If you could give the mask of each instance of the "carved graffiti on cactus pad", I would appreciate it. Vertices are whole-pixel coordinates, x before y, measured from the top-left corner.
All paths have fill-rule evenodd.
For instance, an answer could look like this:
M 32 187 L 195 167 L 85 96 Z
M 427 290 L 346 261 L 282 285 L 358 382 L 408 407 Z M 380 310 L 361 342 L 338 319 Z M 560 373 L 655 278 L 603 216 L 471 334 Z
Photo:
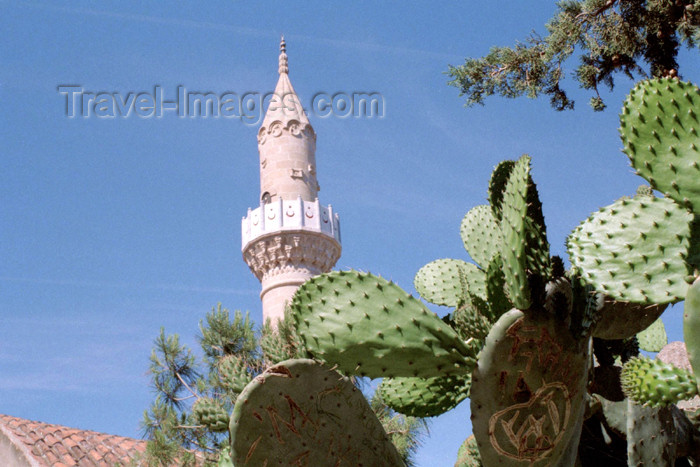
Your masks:
M 489 420 L 489 435 L 492 446 L 502 455 L 514 459 L 533 463 L 546 457 L 554 448 L 564 434 L 569 419 L 571 406 L 570 399 L 566 386 L 561 383 L 548 383 L 539 388 L 528 402 L 514 405 L 493 414 Z
M 271 405 L 266 408 L 273 427 L 276 437 L 281 444 L 285 444 L 280 432 L 278 421 L 282 423 L 290 432 L 294 433 L 297 437 L 302 437 L 298 430 L 295 413 L 298 413 L 302 420 L 300 428 L 302 428 L 308 423 L 314 427 L 314 433 L 317 429 L 316 425 L 300 407 L 289 395 L 285 395 L 289 408 L 289 420 L 285 420 L 279 413 L 276 407 Z
M 569 388 L 575 388 L 578 373 L 572 371 L 573 366 L 570 355 L 563 351 L 562 345 L 554 338 L 550 334 L 549 330 L 545 327 L 534 325 L 526 325 L 522 319 L 512 325 L 506 332 L 513 342 L 508 360 L 512 362 L 523 360 L 525 365 L 524 373 L 529 375 L 534 364 L 542 371 L 548 373 L 547 380 L 561 381 Z M 571 397 L 577 392 L 574 390 Z

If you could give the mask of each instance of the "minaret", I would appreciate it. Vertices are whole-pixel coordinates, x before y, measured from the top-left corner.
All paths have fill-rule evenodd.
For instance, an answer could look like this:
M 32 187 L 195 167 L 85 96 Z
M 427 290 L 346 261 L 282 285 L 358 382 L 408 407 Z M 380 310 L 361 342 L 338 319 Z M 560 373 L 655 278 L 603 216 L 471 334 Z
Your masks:
M 293 88 L 288 75 L 288 65 L 285 42 L 283 37 L 280 44 L 279 67 L 279 79 L 258 135 L 258 147 L 260 159 L 260 205 L 252 211 L 249 207 L 247 215 L 242 221 L 242 250 L 244 259 L 262 285 L 261 297 L 264 320 L 270 319 L 273 325 L 284 316 L 285 307 L 301 284 L 313 276 L 330 271 L 340 256 L 341 252 L 339 221 L 331 206 L 320 205 L 318 197 L 319 185 L 317 181 L 315 151 L 316 135 Z

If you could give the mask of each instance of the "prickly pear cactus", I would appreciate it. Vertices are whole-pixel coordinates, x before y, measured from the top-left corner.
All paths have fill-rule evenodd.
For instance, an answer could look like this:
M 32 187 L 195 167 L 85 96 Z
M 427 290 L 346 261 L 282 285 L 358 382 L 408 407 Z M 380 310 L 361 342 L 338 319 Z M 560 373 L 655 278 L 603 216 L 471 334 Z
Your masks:
M 690 208 L 693 212 L 700 212 L 700 150 L 700 90 L 694 85 L 670 78 L 643 81 L 633 89 L 625 102 L 620 120 L 621 124 L 620 132 L 626 153 L 637 172 L 649 182 L 652 187 L 667 194 L 682 206 Z
M 514 164 L 503 195 L 501 224 L 504 246 L 501 253 L 506 281 L 506 290 L 514 306 L 521 309 L 528 309 L 531 304 L 530 289 L 527 274 L 527 237 L 528 233 L 527 214 L 528 205 L 527 198 L 529 175 L 529 157 L 524 156 Z
M 470 338 L 481 340 L 485 338 L 491 328 L 492 324 L 484 312 L 488 309 L 488 305 L 481 301 L 477 298 L 473 298 L 466 304 L 454 311 L 452 315 L 453 326 L 458 333 L 465 339 Z
M 245 361 L 240 357 L 236 355 L 227 355 L 220 360 L 218 364 L 219 372 L 219 379 L 222 386 L 229 391 L 239 394 L 252 379 Z
M 579 436 L 583 418 L 590 350 L 587 339 L 574 339 L 564 325 L 545 312 L 512 310 L 502 315 L 489 334 L 472 377 L 471 404 L 473 431 L 478 443 L 480 455 L 485 465 L 498 465 L 505 462 L 512 466 L 536 466 L 567 465 L 575 459 Z
M 208 429 L 214 432 L 225 432 L 228 428 L 229 420 L 229 416 L 222 404 L 217 400 L 209 398 L 200 398 L 193 404 L 192 413 L 196 423 L 204 426 Z
M 676 432 L 670 407 L 652 407 L 642 406 L 628 399 L 627 420 L 627 441 L 628 467 L 644 467 L 655 466 L 662 467 L 674 465 L 677 453 L 676 444 Z
M 592 330 L 593 337 L 611 340 L 624 339 L 631 337 L 643 331 L 653 324 L 661 315 L 666 309 L 668 305 L 642 304 L 619 301 L 598 294 L 598 301 L 600 305 L 596 314 L 596 320 Z
M 689 289 L 684 306 L 684 338 L 690 363 L 694 372 L 698 386 L 700 386 L 700 278 L 697 278 Z
M 496 219 L 490 206 L 486 205 L 481 205 L 473 208 L 466 214 L 462 221 L 460 228 L 460 233 L 465 248 L 468 252 L 473 260 L 483 268 L 487 267 L 496 255 L 500 254 L 502 242 L 502 235 Z
M 640 197 L 636 198 L 623 198 L 593 214 L 572 232 L 568 240 L 568 248 L 572 265 L 582 272 L 582 277 L 599 291 L 616 300 L 650 304 L 673 303 L 684 299 L 688 286 L 686 281 L 687 271 L 685 260 L 689 246 L 691 214 L 672 200 L 665 198 Z
M 230 446 L 225 446 L 221 451 L 219 455 L 219 459 L 217 463 L 217 467 L 234 467 L 231 457 L 230 450 Z
M 457 460 L 454 467 L 483 467 L 479 453 L 476 440 L 474 435 L 470 435 L 463 443 L 458 450 Z
M 394 410 L 405 415 L 420 417 L 430 417 L 442 414 L 452 409 L 468 397 L 471 384 L 471 375 L 461 375 L 459 376 L 451 376 L 428 378 L 385 378 L 377 389 L 385 403 Z
M 649 352 L 659 352 L 668 342 L 666 331 L 662 320 L 659 318 L 644 330 L 636 334 L 640 349 Z
M 502 204 L 506 186 L 512 171 L 515 165 L 515 161 L 510 160 L 506 160 L 500 162 L 495 168 L 490 179 L 488 189 L 488 198 L 494 217 L 500 222 L 502 218 Z
M 230 441 L 233 463 L 236 467 L 273 465 L 334 466 L 402 466 L 403 462 L 363 395 L 351 382 L 334 371 L 312 360 L 298 359 L 283 362 L 270 368 L 254 379 L 238 397 L 230 422 Z
M 655 407 L 668 405 L 694 397 L 699 394 L 697 385 L 693 373 L 662 362 L 658 360 L 643 357 L 630 359 L 625 365 L 621 375 L 622 387 L 627 397 L 639 404 Z
M 461 260 L 451 259 L 439 259 L 425 265 L 415 274 L 414 285 L 419 294 L 426 300 L 434 304 L 455 307 L 461 303 L 469 293 L 485 298 L 486 294 L 485 287 L 485 273 L 474 265 Z
M 316 276 L 302 285 L 295 295 L 292 304 L 299 333 L 308 351 L 318 358 L 338 367 L 343 372 L 372 377 L 404 377 L 413 376 L 427 378 L 440 376 L 469 374 L 475 365 L 475 349 L 469 347 L 459 335 L 424 305 L 397 286 L 378 276 L 354 271 L 338 271 Z

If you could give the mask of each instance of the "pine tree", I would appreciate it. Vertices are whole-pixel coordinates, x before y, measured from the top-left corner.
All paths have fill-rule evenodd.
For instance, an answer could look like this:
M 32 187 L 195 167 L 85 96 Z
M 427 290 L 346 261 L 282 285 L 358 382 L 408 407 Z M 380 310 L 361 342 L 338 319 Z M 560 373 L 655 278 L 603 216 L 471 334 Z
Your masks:
M 185 345 L 181 344 L 178 335 L 166 335 L 163 329 L 155 340 L 150 359 L 151 385 L 156 395 L 149 409 L 145 411 L 142 423 L 145 437 L 149 440 L 143 461 L 150 466 L 180 466 L 216 465 L 220 456 L 227 457 L 228 435 L 228 418 L 238 395 L 249 382 L 266 368 L 287 359 L 308 357 L 288 314 L 274 330 L 267 322 L 257 333 L 248 315 L 236 310 L 232 315 L 219 304 L 200 322 L 198 339 L 203 355 L 200 359 Z M 394 413 L 375 394 L 370 404 L 409 466 L 428 425 L 423 420 Z
M 682 43 L 694 48 L 700 40 L 700 0 L 565 0 L 557 3 L 557 13 L 546 25 L 547 35 L 542 37 L 534 33 L 523 43 L 518 43 L 513 47 L 493 47 L 486 56 L 479 58 L 467 58 L 462 66 L 449 66 L 448 75 L 454 78 L 448 84 L 458 87 L 461 95 L 467 96 L 466 105 L 483 104 L 484 98 L 495 94 L 511 98 L 523 96 L 534 98 L 544 94 L 550 96 L 551 105 L 557 110 L 573 109 L 574 103 L 560 85 L 565 75 L 565 63 L 579 48 L 579 64 L 573 75 L 581 87 L 594 92 L 590 102 L 594 110 L 603 110 L 605 105 L 599 91 L 601 86 L 614 87 L 614 77 L 621 73 L 631 78 L 674 76 L 678 74 L 677 54 Z

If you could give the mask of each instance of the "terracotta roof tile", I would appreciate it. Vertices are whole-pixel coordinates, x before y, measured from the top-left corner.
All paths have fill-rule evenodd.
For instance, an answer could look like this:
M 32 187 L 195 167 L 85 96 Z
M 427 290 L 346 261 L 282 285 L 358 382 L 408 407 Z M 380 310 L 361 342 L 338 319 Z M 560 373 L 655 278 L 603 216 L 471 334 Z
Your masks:
M 146 450 L 146 441 L 112 435 L 86 430 L 80 430 L 62 426 L 27 420 L 0 414 L 0 433 L 9 436 L 15 444 L 21 444 L 22 451 L 32 456 L 37 465 L 44 465 L 53 467 L 66 466 L 113 467 L 116 462 L 127 463 Z

